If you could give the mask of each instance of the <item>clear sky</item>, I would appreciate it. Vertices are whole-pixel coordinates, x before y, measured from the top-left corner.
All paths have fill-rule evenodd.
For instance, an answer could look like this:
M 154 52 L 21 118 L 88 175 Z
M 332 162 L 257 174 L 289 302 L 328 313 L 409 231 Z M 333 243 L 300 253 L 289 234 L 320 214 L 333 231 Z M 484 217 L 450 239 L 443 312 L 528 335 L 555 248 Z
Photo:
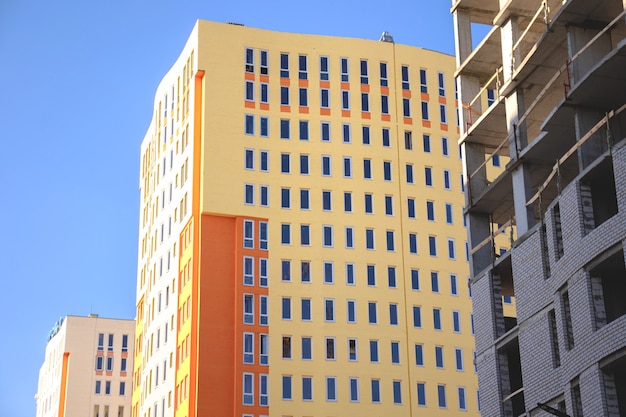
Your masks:
M 3 317 L 0 335 L 0 417 L 34 417 L 39 367 L 43 362 L 47 333 L 60 316 L 95 313 L 107 317 L 134 318 L 138 216 L 139 145 L 151 119 L 155 87 L 179 54 L 197 19 L 238 22 L 249 26 L 280 31 L 376 39 L 388 30 L 397 42 L 454 54 L 451 0 L 315 1 L 169 0 L 0 0 L 0 214 L 0 313 Z

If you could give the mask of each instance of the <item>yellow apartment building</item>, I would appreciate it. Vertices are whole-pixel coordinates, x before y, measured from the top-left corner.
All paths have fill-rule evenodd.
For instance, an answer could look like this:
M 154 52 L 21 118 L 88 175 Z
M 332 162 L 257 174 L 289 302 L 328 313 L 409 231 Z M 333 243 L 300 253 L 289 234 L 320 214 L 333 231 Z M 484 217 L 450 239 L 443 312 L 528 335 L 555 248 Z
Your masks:
M 461 156 L 457 144 L 459 132 L 454 82 L 455 57 L 397 43 L 385 32 L 379 41 L 276 32 L 223 23 L 198 21 L 179 57 L 157 88 L 152 119 L 141 147 L 139 251 L 133 417 L 278 416 L 477 416 L 479 411 L 467 253 Z

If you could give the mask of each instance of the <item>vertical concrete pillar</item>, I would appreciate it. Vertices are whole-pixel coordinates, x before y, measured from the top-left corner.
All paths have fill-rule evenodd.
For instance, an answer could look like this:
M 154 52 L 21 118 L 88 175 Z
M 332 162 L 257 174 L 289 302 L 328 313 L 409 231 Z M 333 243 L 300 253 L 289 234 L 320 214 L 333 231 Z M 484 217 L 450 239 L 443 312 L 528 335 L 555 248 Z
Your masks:
M 457 68 L 465 61 L 472 51 L 471 21 L 469 11 L 462 9 L 456 9 L 453 14 L 453 17 L 455 36 L 456 62 Z

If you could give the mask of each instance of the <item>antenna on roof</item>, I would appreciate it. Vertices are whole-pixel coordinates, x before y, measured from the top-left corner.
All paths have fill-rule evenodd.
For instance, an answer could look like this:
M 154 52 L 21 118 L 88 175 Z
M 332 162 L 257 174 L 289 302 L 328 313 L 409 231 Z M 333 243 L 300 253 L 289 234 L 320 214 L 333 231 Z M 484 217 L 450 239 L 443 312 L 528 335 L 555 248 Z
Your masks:
M 381 42 L 395 43 L 394 42 L 393 38 L 391 35 L 388 31 L 384 31 L 381 36 L 379 40 Z

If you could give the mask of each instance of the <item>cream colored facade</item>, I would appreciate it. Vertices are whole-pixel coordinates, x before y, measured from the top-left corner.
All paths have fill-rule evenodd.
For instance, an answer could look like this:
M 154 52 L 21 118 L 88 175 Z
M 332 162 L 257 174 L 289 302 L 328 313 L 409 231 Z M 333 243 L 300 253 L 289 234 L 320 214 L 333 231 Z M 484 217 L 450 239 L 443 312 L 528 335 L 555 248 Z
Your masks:
M 453 56 L 390 42 L 273 32 L 236 25 L 198 21 L 179 59 L 163 79 L 155 95 L 154 116 L 141 147 L 140 215 L 135 372 L 133 416 L 337 416 L 478 415 L 477 383 L 473 365 L 473 332 L 463 216 L 462 166 L 459 152 Z
M 38 388 L 36 396 L 37 408 L 36 417 L 70 417 L 77 416 L 100 417 L 127 417 L 131 416 L 132 392 L 132 367 L 134 342 L 133 335 L 135 326 L 133 320 L 101 318 L 96 315 L 86 317 L 76 316 L 67 316 L 58 322 L 50 333 L 46 349 L 44 362 L 40 370 Z

